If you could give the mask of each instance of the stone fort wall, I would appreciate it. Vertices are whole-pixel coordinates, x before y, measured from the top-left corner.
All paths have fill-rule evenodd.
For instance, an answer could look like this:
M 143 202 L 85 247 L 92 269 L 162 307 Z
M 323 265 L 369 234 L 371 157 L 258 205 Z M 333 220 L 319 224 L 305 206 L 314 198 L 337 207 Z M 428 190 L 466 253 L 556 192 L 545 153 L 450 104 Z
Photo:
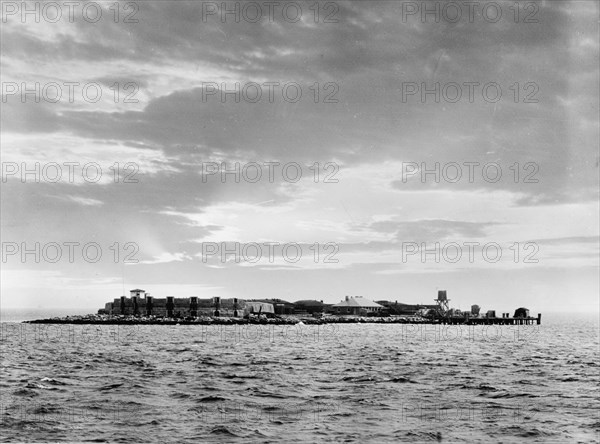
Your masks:
M 216 298 L 206 299 L 201 299 L 195 296 L 183 298 L 177 298 L 173 296 L 168 296 L 164 298 L 156 298 L 145 293 L 144 290 L 132 290 L 129 297 L 123 296 L 105 304 L 104 309 L 99 310 L 105 314 L 114 315 L 128 315 L 174 317 L 192 317 L 205 315 L 210 316 L 214 315 L 217 310 L 221 316 L 242 316 L 246 302 L 237 298 L 225 299 Z

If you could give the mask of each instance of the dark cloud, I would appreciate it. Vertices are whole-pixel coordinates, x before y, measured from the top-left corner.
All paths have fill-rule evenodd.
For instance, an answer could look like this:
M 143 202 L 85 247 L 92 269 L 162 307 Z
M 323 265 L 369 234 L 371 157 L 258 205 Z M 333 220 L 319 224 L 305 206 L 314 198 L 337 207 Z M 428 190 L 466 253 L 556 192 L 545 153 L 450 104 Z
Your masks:
M 110 17 L 93 25 L 83 20 L 37 27 L 14 20 L 1 26 L 3 81 L 53 81 L 98 82 L 107 87 L 115 83 L 137 82 L 143 102 L 131 107 L 104 103 L 22 103 L 19 95 L 2 98 L 3 151 L 15 159 L 40 157 L 40 161 L 76 159 L 79 141 L 89 156 L 96 145 L 98 160 L 118 156 L 103 151 L 122 147 L 122 158 L 161 159 L 146 162 L 152 171 L 139 171 L 139 184 L 80 184 L 22 183 L 12 178 L 2 185 L 3 241 L 66 241 L 138 242 L 141 250 L 138 259 L 150 261 L 161 256 L 174 262 L 127 267 L 117 264 L 57 270 L 88 281 L 99 276 L 124 277 L 144 284 L 173 283 L 227 286 L 220 296 L 280 297 L 292 300 L 325 297 L 335 301 L 352 290 L 374 298 L 394 298 L 401 285 L 433 295 L 438 284 L 477 294 L 490 285 L 490 271 L 465 275 L 456 271 L 433 280 L 393 275 L 406 270 L 394 263 L 363 263 L 384 252 L 399 253 L 402 242 L 466 241 L 489 238 L 500 223 L 480 216 L 497 205 L 491 198 L 487 207 L 471 209 L 462 221 L 444 219 L 450 200 L 436 213 L 419 209 L 410 219 L 399 210 L 402 192 L 451 190 L 461 199 L 469 191 L 509 191 L 515 200 L 504 223 L 532 232 L 525 222 L 535 220 L 526 206 L 537 206 L 536 211 L 559 214 L 541 206 L 572 203 L 587 204 L 598 197 L 597 117 L 598 107 L 597 3 L 538 1 L 537 23 L 514 23 L 509 7 L 515 2 L 502 2 L 504 17 L 497 23 L 489 23 L 478 14 L 473 21 L 421 23 L 417 16 L 402 20 L 403 2 L 339 1 L 338 23 L 311 23 L 313 1 L 301 3 L 306 19 L 299 22 L 221 23 L 217 17 L 203 21 L 198 2 L 146 2 L 139 3 L 138 23 L 115 23 Z M 487 181 L 478 170 L 474 181 L 421 180 L 417 175 L 403 182 L 400 170 L 396 180 L 364 190 L 353 183 L 317 196 L 311 214 L 326 219 L 341 198 L 357 205 L 370 198 L 375 215 L 362 208 L 357 220 L 371 220 L 384 214 L 392 221 L 348 225 L 340 236 L 365 235 L 378 241 L 340 242 L 340 253 L 368 253 L 340 267 L 307 270 L 288 264 L 280 269 L 222 264 L 223 269 L 199 265 L 200 239 L 227 233 L 228 220 L 215 221 L 226 203 L 244 215 L 244 204 L 287 204 L 298 200 L 299 216 L 291 222 L 289 212 L 282 216 L 284 223 L 307 222 L 305 186 L 261 181 L 256 184 L 202 180 L 202 162 L 273 161 L 302 163 L 304 177 L 310 176 L 309 164 L 334 160 L 352 172 L 388 170 L 400 162 L 426 163 L 429 168 L 454 162 L 498 163 L 504 172 L 499 182 Z M 298 82 L 304 90 L 299 103 L 287 103 L 278 93 L 275 103 L 220 102 L 218 95 L 203 100 L 201 82 L 226 81 L 229 88 L 235 82 Z M 496 269 L 491 291 L 505 292 L 505 285 L 514 286 L 513 295 L 530 285 L 549 290 L 570 278 L 569 286 L 582 280 L 593 290 L 588 270 L 562 273 L 525 270 L 515 281 Z M 459 84 L 479 82 L 474 101 L 421 100 L 421 95 L 402 96 L 405 82 L 429 86 Z M 577 253 L 565 252 L 566 259 L 592 259 L 588 252 L 596 249 L 598 239 L 585 236 L 576 227 L 572 237 L 539 240 L 541 245 L 576 246 Z M 495 103 L 482 97 L 481 85 L 498 82 L 504 95 Z M 337 84 L 336 103 L 323 103 L 326 82 Z M 536 182 L 524 182 L 527 162 L 537 165 Z M 397 191 L 390 202 L 378 202 L 378 192 L 391 196 L 386 186 Z M 314 103 L 311 87 L 317 81 L 321 87 L 319 103 Z M 279 229 L 282 222 L 270 214 L 265 222 Z M 524 96 L 534 90 L 536 103 L 524 103 Z M 510 168 L 518 162 L 519 180 Z M 426 263 L 421 272 L 437 271 Z M 261 231 L 251 226 L 245 236 Z M 207 213 L 211 223 L 198 222 Z M 58 140 L 68 140 L 69 146 L 59 146 Z
M 22 104 L 12 99 L 4 106 L 3 125 L 6 130 L 24 133 L 63 131 L 86 138 L 163 150 L 167 156 L 187 156 L 193 152 L 208 156 L 223 152 L 234 158 L 278 159 L 310 162 L 335 159 L 351 164 L 398 159 L 413 162 L 500 162 L 505 169 L 516 162 L 535 162 L 540 166 L 538 186 L 507 180 L 491 184 L 478 177 L 475 187 L 513 190 L 527 194 L 517 204 L 534 205 L 575 197 L 571 190 L 595 185 L 569 173 L 568 167 L 574 163 L 568 116 L 562 99 L 569 94 L 568 81 L 583 62 L 573 58 L 566 43 L 572 38 L 572 15 L 568 3 L 539 4 L 538 23 L 517 23 L 507 15 L 496 24 L 487 22 L 478 12 L 473 21 L 422 23 L 413 16 L 402 22 L 402 2 L 339 2 L 338 23 L 311 24 L 262 21 L 255 23 L 202 19 L 202 9 L 192 2 L 179 2 L 175 8 L 161 2 L 140 3 L 139 23 L 127 24 L 104 20 L 93 26 L 81 20 L 69 25 L 78 35 L 59 34 L 50 42 L 17 26 L 8 26 L 3 33 L 8 59 L 25 56 L 49 64 L 94 58 L 99 64 L 110 59 L 132 73 L 130 79 L 145 87 L 151 82 L 148 72 L 136 69 L 141 60 L 160 76 L 181 62 L 210 66 L 234 78 L 251 81 L 299 82 L 305 95 L 298 103 L 288 103 L 280 97 L 275 102 L 223 103 L 214 96 L 203 102 L 200 81 L 212 82 L 199 71 L 197 81 L 174 86 L 175 91 L 155 97 L 140 111 L 101 112 L 83 108 Z M 420 103 L 420 95 L 402 97 L 402 82 L 439 84 L 478 82 L 475 103 Z M 309 85 L 334 81 L 339 88 L 335 103 L 314 103 Z M 420 183 L 414 182 L 392 184 L 403 191 L 430 187 L 456 189 L 474 184 Z M 495 104 L 483 99 L 481 86 L 494 81 L 502 87 L 503 98 Z M 523 97 L 534 89 L 537 103 L 523 103 Z M 519 95 L 515 104 L 514 83 L 518 83 Z M 597 66 L 585 66 L 597 74 Z M 108 76 L 94 78 L 112 82 Z

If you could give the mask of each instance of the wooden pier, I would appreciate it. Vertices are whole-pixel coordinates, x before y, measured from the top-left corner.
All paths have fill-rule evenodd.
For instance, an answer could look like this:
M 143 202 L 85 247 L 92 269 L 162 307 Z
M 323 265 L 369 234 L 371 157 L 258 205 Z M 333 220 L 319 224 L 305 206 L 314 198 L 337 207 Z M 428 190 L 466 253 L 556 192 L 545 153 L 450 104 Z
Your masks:
M 536 325 L 541 325 L 541 312 L 535 317 L 509 317 L 507 312 L 501 317 L 471 317 L 468 315 L 465 317 L 447 317 L 439 319 L 439 323 L 444 324 L 456 325 L 460 324 L 465 325 Z

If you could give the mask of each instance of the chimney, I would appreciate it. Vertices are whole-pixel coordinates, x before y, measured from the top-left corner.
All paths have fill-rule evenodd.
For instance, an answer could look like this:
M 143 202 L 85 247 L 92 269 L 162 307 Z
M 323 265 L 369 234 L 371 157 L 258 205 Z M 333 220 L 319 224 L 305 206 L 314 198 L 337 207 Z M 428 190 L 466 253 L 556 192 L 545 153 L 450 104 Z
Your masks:
M 345 296 L 345 301 L 348 301 L 349 300 L 349 296 Z

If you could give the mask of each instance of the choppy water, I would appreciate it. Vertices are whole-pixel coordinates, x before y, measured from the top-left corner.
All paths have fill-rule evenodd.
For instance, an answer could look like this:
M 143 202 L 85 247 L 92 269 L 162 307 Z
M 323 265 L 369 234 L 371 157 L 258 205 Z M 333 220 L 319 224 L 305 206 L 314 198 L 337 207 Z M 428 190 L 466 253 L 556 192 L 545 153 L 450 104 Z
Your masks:
M 1 411 L 3 441 L 221 442 L 332 441 L 363 442 L 427 441 L 512 442 L 524 440 L 539 442 L 599 442 L 600 379 L 598 325 L 594 317 L 546 320 L 542 326 L 494 326 L 452 327 L 361 324 L 281 327 L 163 326 L 107 326 L 2 324 Z

